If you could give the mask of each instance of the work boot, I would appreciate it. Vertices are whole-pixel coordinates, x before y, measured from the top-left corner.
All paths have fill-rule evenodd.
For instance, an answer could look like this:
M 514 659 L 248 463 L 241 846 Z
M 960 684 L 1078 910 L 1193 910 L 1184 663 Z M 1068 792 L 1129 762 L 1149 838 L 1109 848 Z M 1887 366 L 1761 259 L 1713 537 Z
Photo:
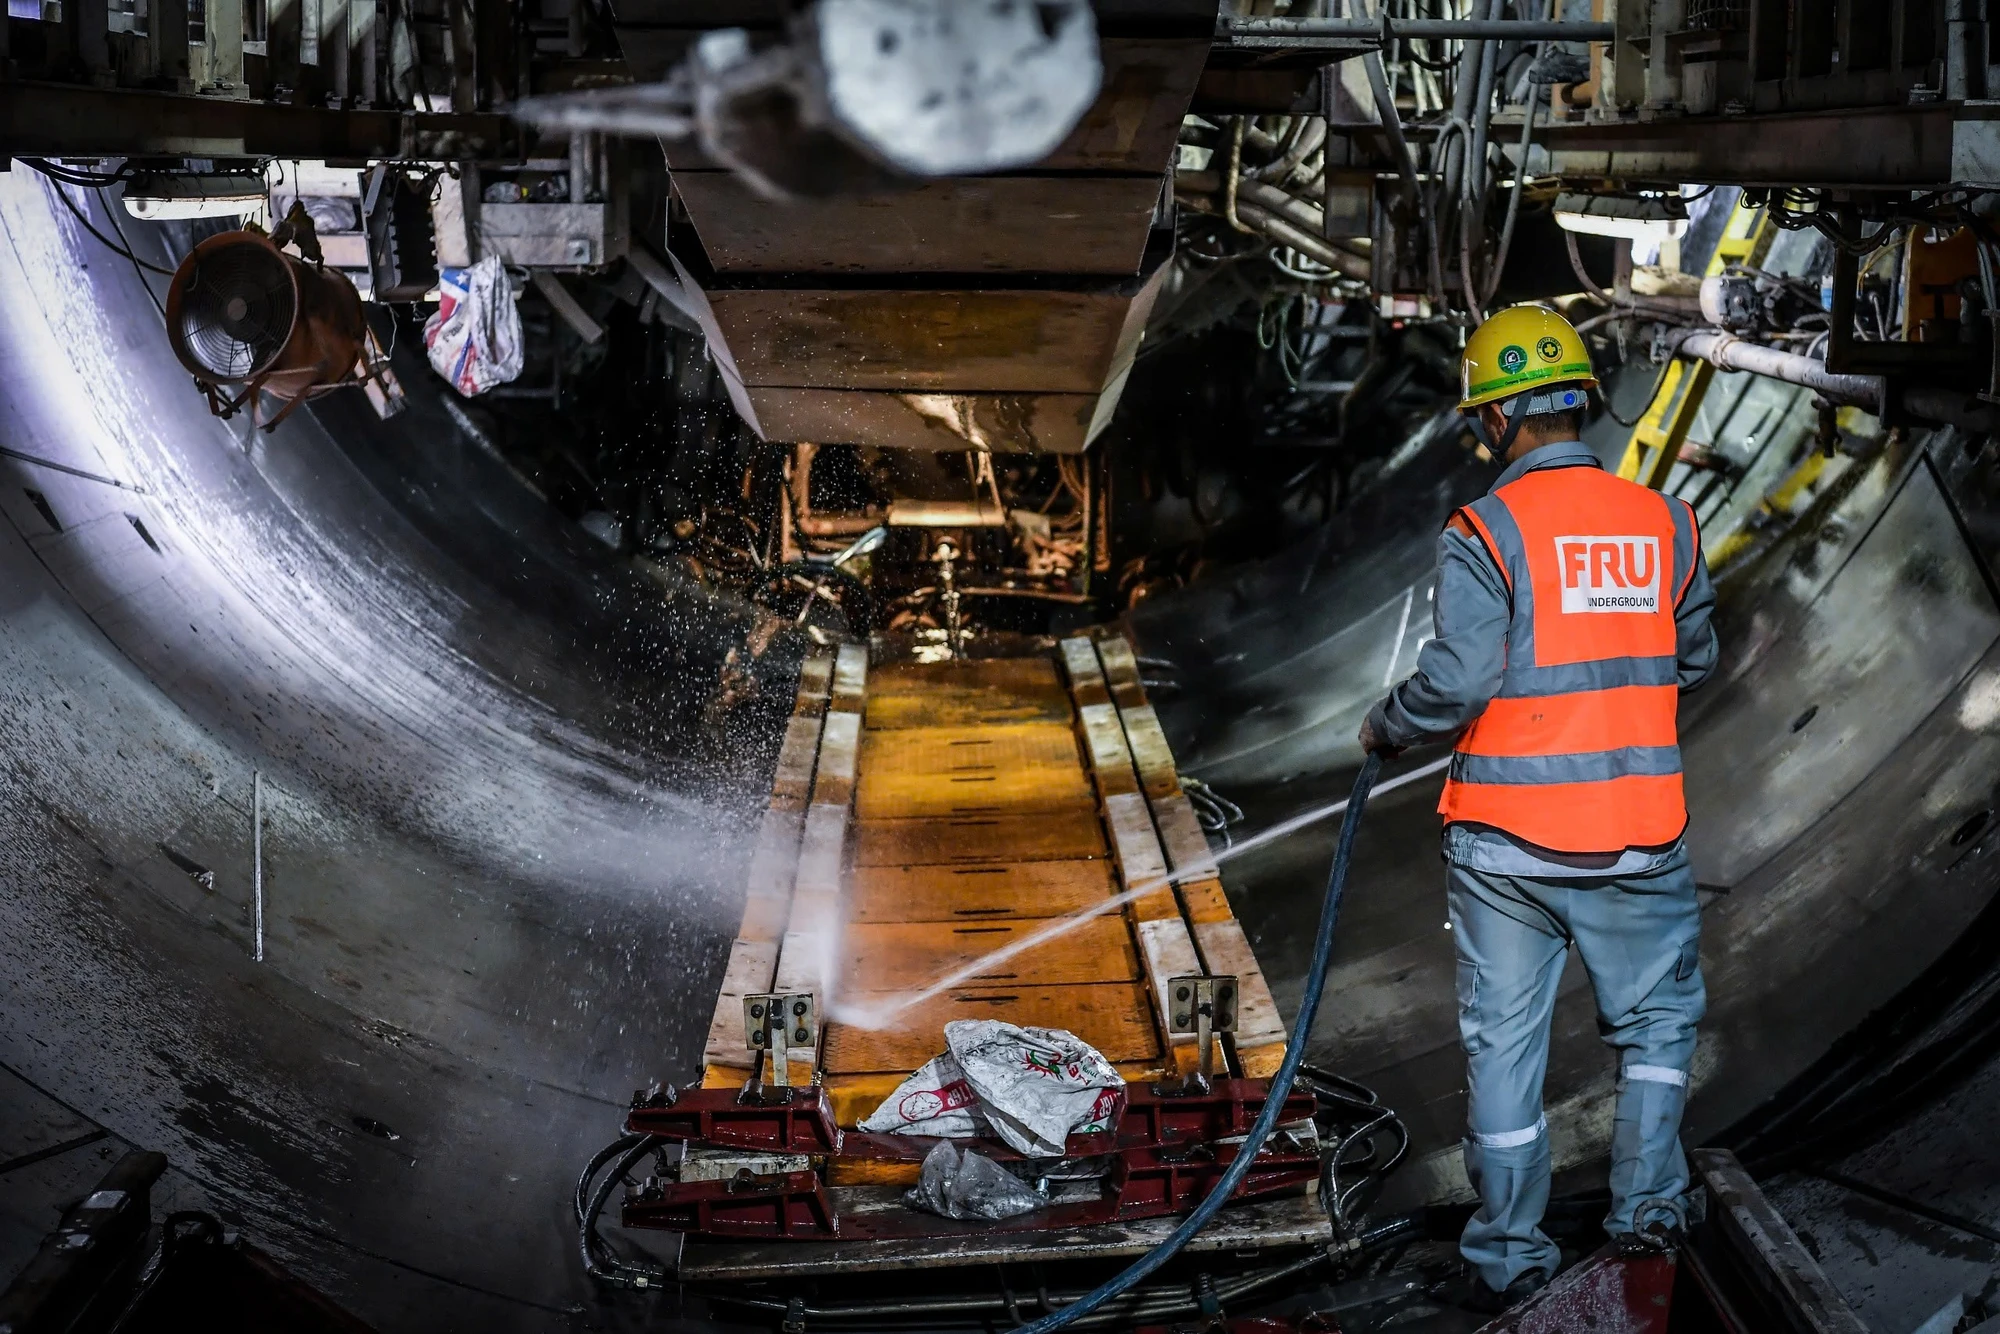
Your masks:
M 1468 1270 L 1433 1287 L 1428 1294 L 1434 1298 L 1475 1314 L 1497 1314 L 1519 1305 L 1546 1287 L 1551 1280 L 1551 1275 L 1540 1269 L 1527 1270 L 1502 1290 L 1492 1289 L 1478 1273 Z

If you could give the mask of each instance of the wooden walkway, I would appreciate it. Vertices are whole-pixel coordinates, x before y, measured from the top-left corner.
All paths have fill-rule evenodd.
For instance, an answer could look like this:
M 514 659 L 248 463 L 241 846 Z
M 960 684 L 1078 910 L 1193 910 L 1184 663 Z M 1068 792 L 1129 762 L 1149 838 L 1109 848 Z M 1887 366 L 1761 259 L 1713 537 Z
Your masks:
M 748 898 L 706 1044 L 704 1086 L 739 1086 L 752 1076 L 741 998 L 758 992 L 813 992 L 828 1017 L 817 1048 L 792 1053 L 820 1069 L 839 1124 L 851 1127 L 942 1046 L 945 1022 L 984 1017 L 1070 1030 L 1100 1050 L 1132 1081 L 1195 1068 L 1193 1039 L 1169 1035 L 1163 1021 L 1165 979 L 1204 972 L 1240 978 L 1239 1031 L 1224 1047 L 1231 1072 L 1267 1077 L 1283 1057 L 1285 1032 L 1260 971 L 1226 899 L 1126 640 L 1106 635 L 1063 639 L 1051 654 L 932 663 L 893 662 L 872 666 L 858 644 L 807 660 L 752 864 Z M 843 1006 L 883 1008 L 977 962 L 1006 944 L 1137 887 L 1145 892 L 870 1028 L 842 1022 Z

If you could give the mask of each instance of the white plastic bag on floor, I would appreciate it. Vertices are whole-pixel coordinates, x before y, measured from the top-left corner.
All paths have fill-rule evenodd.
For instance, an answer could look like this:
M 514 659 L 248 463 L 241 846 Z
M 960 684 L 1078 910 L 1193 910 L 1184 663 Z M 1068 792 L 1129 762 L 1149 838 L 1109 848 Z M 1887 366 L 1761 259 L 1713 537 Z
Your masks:
M 858 1128 L 864 1131 L 958 1138 L 995 1134 L 1017 1151 L 1032 1157 L 1062 1157 L 1071 1133 L 1095 1133 L 1111 1127 L 1123 1098 L 1124 1080 L 1100 1053 L 1066 1030 L 1023 1027 L 997 1020 L 958 1020 L 945 1025 L 946 1051 L 910 1076 Z
M 1071 1133 L 1093 1133 L 1108 1129 L 1117 1116 L 1124 1090 L 1124 1079 L 1100 1053 L 1067 1030 L 1023 1027 L 997 1020 L 958 1020 L 945 1025 L 946 1043 L 995 1132 L 1018 1152 L 1035 1157 L 1061 1157 Z
M 949 1142 L 940 1142 L 927 1155 L 922 1166 L 919 1184 L 905 1193 L 906 1204 L 951 1219 L 1000 1220 L 1042 1208 L 1050 1201 L 997 1163 L 970 1149 L 962 1151 Z
M 432 367 L 462 396 L 470 397 L 517 378 L 523 367 L 522 326 L 503 263 L 495 256 L 488 256 L 466 269 L 444 267 L 439 270 L 440 308 L 425 322 L 424 339 Z
M 906 1079 L 871 1115 L 856 1126 L 864 1132 L 967 1138 L 990 1134 L 990 1129 L 977 1104 L 977 1097 L 952 1055 L 946 1053 L 932 1059 Z

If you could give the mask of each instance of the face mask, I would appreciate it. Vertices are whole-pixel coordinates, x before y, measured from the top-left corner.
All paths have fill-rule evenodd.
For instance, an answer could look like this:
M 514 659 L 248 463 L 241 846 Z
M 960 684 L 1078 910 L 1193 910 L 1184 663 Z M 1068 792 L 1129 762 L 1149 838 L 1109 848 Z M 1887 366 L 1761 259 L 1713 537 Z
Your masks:
M 1505 409 L 1507 428 L 1498 443 L 1494 441 L 1482 415 L 1476 411 L 1466 416 L 1474 436 L 1498 460 L 1504 462 L 1508 451 L 1514 442 L 1525 419 L 1529 395 L 1519 394 L 1506 402 Z

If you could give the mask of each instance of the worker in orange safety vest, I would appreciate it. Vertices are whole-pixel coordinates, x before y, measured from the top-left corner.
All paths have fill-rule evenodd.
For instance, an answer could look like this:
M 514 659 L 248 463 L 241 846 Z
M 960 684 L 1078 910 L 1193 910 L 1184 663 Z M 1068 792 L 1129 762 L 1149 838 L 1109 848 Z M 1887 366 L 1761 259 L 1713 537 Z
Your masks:
M 1460 406 L 1504 468 L 1490 492 L 1454 513 L 1439 540 L 1432 637 L 1420 651 L 1415 672 L 1369 712 L 1358 738 L 1368 752 L 1457 737 L 1441 804 L 1462 1041 L 1469 1061 L 1465 1167 L 1480 1204 L 1461 1237 L 1463 1304 L 1485 1312 L 1513 1306 L 1550 1282 L 1561 1254 L 1540 1226 L 1550 1193 L 1551 1155 L 1542 1098 L 1552 1012 L 1566 953 L 1575 947 L 1594 987 L 1601 1033 L 1619 1058 L 1606 1230 L 1627 1251 L 1667 1250 L 1680 1243 L 1689 1178 L 1678 1134 L 1705 996 L 1699 965 L 1697 891 L 1683 844 L 1687 821 L 1677 729 L 1677 698 L 1709 677 L 1717 657 L 1712 594 L 1693 511 L 1686 503 L 1609 474 L 1578 436 L 1595 375 L 1576 329 L 1551 309 L 1527 304 L 1498 312 L 1472 333 L 1463 356 Z

